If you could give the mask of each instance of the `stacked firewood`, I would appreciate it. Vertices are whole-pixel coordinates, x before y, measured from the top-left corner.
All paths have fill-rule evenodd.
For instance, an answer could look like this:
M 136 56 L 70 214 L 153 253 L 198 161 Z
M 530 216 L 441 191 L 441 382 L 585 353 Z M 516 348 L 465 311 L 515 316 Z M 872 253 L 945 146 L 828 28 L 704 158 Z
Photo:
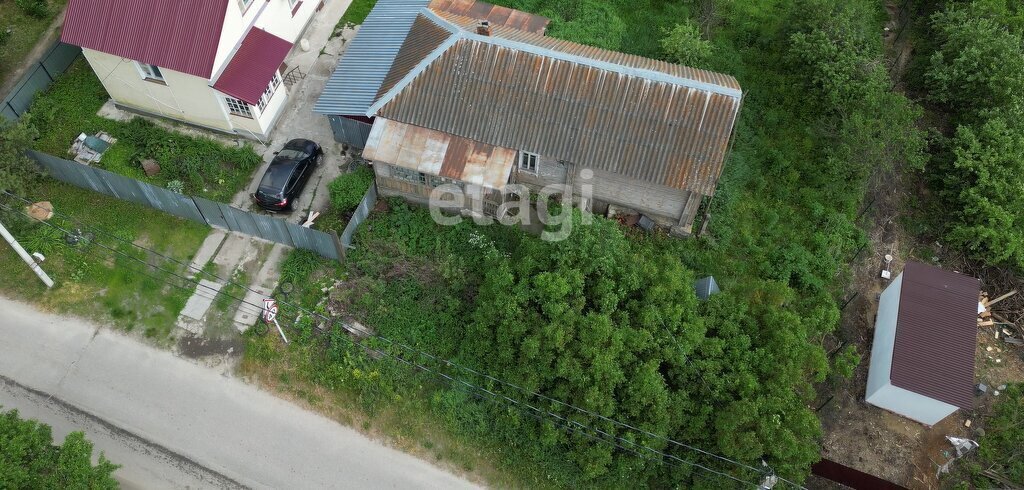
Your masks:
M 1024 333 L 1019 326 L 1010 321 L 1004 316 L 998 312 L 993 311 L 993 306 L 1017 294 L 1018 290 L 1016 289 L 990 300 L 987 292 L 980 292 L 977 324 L 979 328 L 992 326 L 996 327 L 995 337 L 998 338 L 1002 337 L 1004 341 L 1017 345 L 1024 345 Z

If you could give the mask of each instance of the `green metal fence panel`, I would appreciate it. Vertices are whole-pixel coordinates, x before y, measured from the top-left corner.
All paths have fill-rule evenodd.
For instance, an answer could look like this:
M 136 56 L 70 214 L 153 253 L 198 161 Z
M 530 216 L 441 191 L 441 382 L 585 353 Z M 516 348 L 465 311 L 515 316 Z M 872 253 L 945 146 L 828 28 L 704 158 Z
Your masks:
M 17 119 L 28 110 L 37 93 L 46 89 L 63 73 L 68 69 L 81 52 L 81 48 L 57 41 L 22 77 L 14 86 L 10 93 L 6 94 L 0 104 L 0 112 L 6 118 L 13 121 Z
M 310 250 L 330 259 L 341 260 L 331 235 L 279 219 L 249 212 L 199 197 L 187 196 L 128 177 L 35 151 L 30 151 L 30 155 L 53 177 L 63 182 L 110 196 L 163 211 L 176 216 L 228 231 L 237 232 L 293 247 Z

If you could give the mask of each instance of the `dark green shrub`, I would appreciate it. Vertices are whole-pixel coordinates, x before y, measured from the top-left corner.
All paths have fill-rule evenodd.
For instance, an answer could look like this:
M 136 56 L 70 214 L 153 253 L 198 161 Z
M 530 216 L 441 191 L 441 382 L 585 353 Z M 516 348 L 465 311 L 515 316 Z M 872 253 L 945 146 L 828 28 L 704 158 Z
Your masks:
M 48 17 L 50 14 L 50 10 L 46 0 L 16 0 L 15 3 L 25 13 L 30 16 L 41 19 Z
M 357 207 L 372 183 L 373 183 L 374 175 L 373 171 L 368 167 L 363 166 L 350 173 L 346 174 L 340 176 L 330 183 L 328 188 L 332 207 L 337 211 L 342 213 L 351 211 Z

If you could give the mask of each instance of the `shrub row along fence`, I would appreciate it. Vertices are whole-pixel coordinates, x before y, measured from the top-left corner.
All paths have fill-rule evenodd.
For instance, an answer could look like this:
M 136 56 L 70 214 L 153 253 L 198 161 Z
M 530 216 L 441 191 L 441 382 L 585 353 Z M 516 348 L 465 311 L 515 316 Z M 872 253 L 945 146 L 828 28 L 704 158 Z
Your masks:
M 12 121 L 17 119 L 28 110 L 37 93 L 46 89 L 55 81 L 57 77 L 67 70 L 81 52 L 82 48 L 57 41 L 39 60 L 30 67 L 10 92 L 4 97 L 3 102 L 0 106 L 0 112 L 3 116 Z
M 363 198 L 351 217 L 349 222 L 341 235 L 340 240 L 342 244 L 345 248 L 353 248 L 353 237 L 355 232 L 358 227 L 368 216 L 371 210 L 375 207 L 378 196 L 375 180 L 371 184 Z
M 297 248 L 313 251 L 326 258 L 341 260 L 343 247 L 336 234 L 330 234 L 271 217 L 252 213 L 199 197 L 188 196 L 114 173 L 42 153 L 30 151 L 29 155 L 55 178 L 66 183 L 124 200 L 157 209 L 179 217 L 225 230 L 241 233 Z M 368 200 L 365 196 L 360 210 Z M 373 205 L 371 202 L 364 216 Z M 373 202 L 377 194 L 373 192 Z

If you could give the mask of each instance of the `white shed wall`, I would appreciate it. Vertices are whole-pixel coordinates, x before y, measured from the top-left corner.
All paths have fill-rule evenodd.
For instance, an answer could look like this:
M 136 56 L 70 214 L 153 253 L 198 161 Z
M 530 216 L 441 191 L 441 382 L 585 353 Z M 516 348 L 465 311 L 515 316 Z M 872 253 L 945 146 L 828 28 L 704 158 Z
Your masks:
M 872 347 L 866 393 L 866 397 L 870 399 L 873 393 L 889 384 L 896 331 L 897 318 L 899 307 L 899 301 L 903 278 L 903 274 L 901 272 L 883 292 L 880 298 L 874 327 L 875 331 Z
M 946 417 L 956 411 L 958 407 L 946 403 L 902 388 L 888 384 L 866 399 L 868 403 L 893 412 L 929 426 L 935 425 Z

